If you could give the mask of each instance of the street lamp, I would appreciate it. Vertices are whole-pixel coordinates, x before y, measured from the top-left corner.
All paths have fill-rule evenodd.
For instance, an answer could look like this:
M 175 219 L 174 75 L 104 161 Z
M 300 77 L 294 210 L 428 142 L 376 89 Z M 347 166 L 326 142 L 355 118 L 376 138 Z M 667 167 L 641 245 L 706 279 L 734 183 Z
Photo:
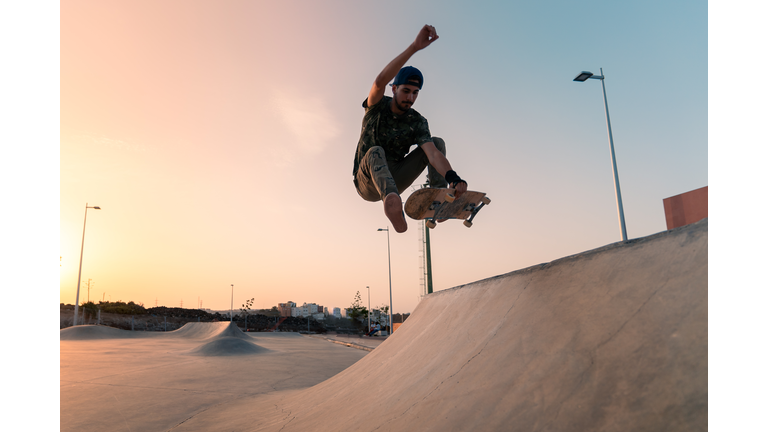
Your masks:
M 82 264 L 84 243 L 86 223 L 87 219 L 87 210 L 90 208 L 97 210 L 101 210 L 99 206 L 95 206 L 89 207 L 86 202 L 84 221 L 84 225 L 81 246 L 81 251 L 79 267 L 77 287 L 76 300 L 75 304 L 74 315 L 73 326 L 77 326 L 78 313 L 79 293 L 80 289 L 81 277 Z
M 622 241 L 627 242 L 627 235 L 623 208 L 618 173 L 611 127 L 606 95 L 603 72 L 601 67 L 601 75 L 597 76 L 590 72 L 586 71 L 582 72 L 574 78 L 574 81 L 583 82 L 589 79 L 599 79 L 602 84 L 602 88 L 604 99 L 604 103 L 607 126 L 608 131 L 613 173 L 614 177 L 614 182 L 617 205 Z
M 378 229 L 377 231 L 387 231 L 388 247 L 388 251 L 389 273 L 389 290 L 390 298 L 389 319 L 389 325 L 390 329 L 389 334 L 392 334 L 393 327 L 392 318 L 392 295 L 391 272 L 391 255 L 390 250 L 389 231 L 388 227 L 384 229 Z

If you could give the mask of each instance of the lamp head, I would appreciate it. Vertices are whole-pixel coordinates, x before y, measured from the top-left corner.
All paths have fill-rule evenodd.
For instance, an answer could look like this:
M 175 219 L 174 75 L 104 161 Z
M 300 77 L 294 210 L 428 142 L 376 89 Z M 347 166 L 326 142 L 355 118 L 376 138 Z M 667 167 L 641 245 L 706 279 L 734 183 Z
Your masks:
M 583 71 L 576 77 L 575 77 L 573 81 L 583 82 L 585 81 L 594 75 L 592 72 L 584 71 Z

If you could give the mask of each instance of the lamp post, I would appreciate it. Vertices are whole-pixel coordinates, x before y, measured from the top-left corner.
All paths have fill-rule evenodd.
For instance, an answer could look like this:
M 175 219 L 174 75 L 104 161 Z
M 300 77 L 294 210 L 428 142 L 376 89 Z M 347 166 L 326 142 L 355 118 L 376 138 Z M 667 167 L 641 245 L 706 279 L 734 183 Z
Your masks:
M 384 229 L 378 229 L 378 231 L 387 231 L 388 249 L 389 275 L 389 292 L 390 296 L 389 319 L 389 325 L 390 329 L 389 334 L 391 334 L 393 329 L 392 316 L 392 295 L 391 272 L 391 254 L 390 250 L 389 231 L 388 227 Z
M 618 214 L 619 218 L 621 234 L 623 243 L 627 241 L 627 234 L 620 188 L 618 173 L 611 127 L 606 95 L 603 72 L 601 67 L 601 75 L 597 76 L 590 72 L 586 71 L 581 72 L 578 76 L 574 78 L 574 81 L 583 82 L 589 79 L 599 79 L 602 84 L 602 88 L 604 99 L 604 105 L 606 118 L 613 172 Z
M 230 322 L 232 322 L 233 318 L 233 284 L 231 284 L 232 295 L 231 296 L 231 307 L 230 318 Z
M 100 210 L 100 206 L 95 206 L 89 207 L 86 202 L 84 221 L 84 225 L 81 246 L 81 251 L 79 267 L 76 298 L 74 313 L 73 327 L 77 325 L 78 313 L 79 293 L 80 289 L 81 277 L 82 264 L 84 243 L 86 224 L 87 218 L 87 210 L 90 208 Z

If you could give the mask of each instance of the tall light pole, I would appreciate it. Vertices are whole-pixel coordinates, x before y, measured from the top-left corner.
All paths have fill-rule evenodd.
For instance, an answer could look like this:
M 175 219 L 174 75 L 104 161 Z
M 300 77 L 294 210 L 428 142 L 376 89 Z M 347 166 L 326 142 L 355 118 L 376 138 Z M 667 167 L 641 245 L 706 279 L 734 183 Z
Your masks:
M 73 326 L 77 326 L 78 314 L 79 292 L 80 291 L 81 275 L 83 254 L 84 242 L 86 225 L 87 217 L 87 209 L 92 208 L 97 210 L 101 210 L 99 206 L 95 206 L 89 207 L 87 202 L 85 208 L 84 225 L 81 246 L 81 251 L 79 267 L 78 275 L 77 290 L 75 306 L 74 315 Z
M 233 318 L 233 284 L 231 284 L 231 288 L 232 292 L 231 297 L 231 307 L 230 318 L 230 322 L 232 322 Z
M 604 103 L 611 156 L 615 190 L 620 227 L 622 239 L 623 243 L 627 241 L 627 235 L 622 201 L 618 173 L 611 127 L 606 95 L 603 72 L 601 67 L 601 75 L 597 76 L 590 72 L 586 71 L 581 72 L 573 81 L 583 82 L 589 79 L 599 79 L 602 84 L 602 88 L 604 99 Z
M 390 296 L 389 319 L 389 325 L 390 329 L 389 334 L 391 335 L 393 330 L 392 315 L 392 295 L 391 272 L 391 254 L 390 250 L 389 231 L 388 227 L 384 229 L 378 229 L 378 231 L 387 231 L 388 249 L 389 275 L 389 292 Z
M 432 274 L 431 263 L 431 255 L 430 236 L 428 227 L 426 226 L 427 220 L 425 219 L 423 227 L 424 231 L 424 238 L 425 268 L 426 294 L 432 294 L 433 292 Z M 421 186 L 424 188 L 429 187 L 429 182 L 428 182 Z

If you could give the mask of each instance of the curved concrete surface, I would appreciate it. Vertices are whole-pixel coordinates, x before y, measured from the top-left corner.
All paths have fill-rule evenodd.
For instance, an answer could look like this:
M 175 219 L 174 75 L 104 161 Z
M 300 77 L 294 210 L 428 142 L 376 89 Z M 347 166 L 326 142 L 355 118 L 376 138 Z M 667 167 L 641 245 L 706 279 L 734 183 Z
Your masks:
M 227 356 L 236 355 L 257 354 L 270 351 L 247 340 L 235 337 L 228 336 L 224 337 L 217 337 L 213 340 L 202 345 L 188 352 L 189 355 L 204 356 Z
M 65 340 L 115 339 L 132 338 L 167 337 L 176 338 L 203 339 L 220 336 L 229 336 L 236 337 L 245 338 L 249 337 L 232 322 L 228 321 L 224 322 L 192 323 L 184 324 L 180 329 L 168 332 L 138 332 L 99 325 L 82 325 L 74 327 L 68 327 L 59 331 L 59 340 Z
M 269 338 L 252 338 L 271 353 L 230 357 L 184 357 L 192 361 L 215 362 L 217 369 L 198 362 L 162 388 L 178 387 L 187 380 L 218 384 L 224 375 L 222 368 L 240 372 L 235 366 L 247 367 L 249 374 L 237 382 L 239 397 L 219 397 L 218 402 L 185 395 L 194 406 L 166 403 L 167 410 L 147 413 L 136 408 L 143 418 L 124 418 L 125 426 L 113 419 L 109 430 L 165 430 L 292 431 L 323 430 L 387 431 L 396 430 L 453 431 L 652 431 L 707 430 L 707 316 L 708 230 L 707 221 L 622 244 L 615 244 L 567 258 L 436 293 L 426 297 L 402 327 L 372 352 L 337 374 L 322 380 L 317 376 L 301 381 L 299 377 L 317 368 L 302 361 L 320 343 L 336 349 L 325 348 L 324 356 L 360 351 L 312 338 L 290 338 L 269 347 Z M 293 374 L 289 385 L 279 386 L 273 378 L 275 366 L 265 361 L 291 349 L 294 355 L 280 358 L 280 365 Z M 62 370 L 62 430 L 87 430 L 87 423 L 71 421 L 64 427 L 65 374 Z M 62 365 L 65 357 L 64 349 L 77 350 L 79 341 L 62 341 Z M 174 371 L 179 374 L 178 355 L 167 351 L 165 363 L 174 362 Z M 166 344 L 183 340 L 178 338 L 153 342 Z M 121 344 L 147 342 L 121 340 Z M 157 370 L 142 364 L 143 371 Z M 88 344 L 108 343 L 99 339 Z M 72 380 L 73 387 L 84 381 Z M 261 389 L 245 391 L 250 386 Z
M 233 337 L 248 340 L 249 336 L 237 327 L 236 323 L 230 322 L 223 322 L 205 323 L 199 322 L 197 323 L 188 323 L 177 330 L 165 333 L 168 337 L 175 337 L 195 339 L 201 339 L 229 337 Z
M 66 328 L 60 330 L 60 340 L 80 340 L 103 339 L 136 338 L 165 337 L 175 338 L 206 339 L 216 337 L 234 337 L 248 340 L 248 336 L 238 328 L 236 324 L 232 322 L 199 322 L 197 323 L 188 323 L 176 330 L 169 332 L 156 332 L 132 331 L 119 329 L 106 326 L 96 325 L 84 325 Z
M 231 415 L 241 406 L 206 412 L 179 426 L 178 431 L 223 429 L 257 431 L 355 430 L 360 431 L 416 430 L 425 431 L 672 431 L 707 430 L 707 312 L 708 232 L 706 219 L 697 224 L 624 244 L 614 245 L 431 295 L 424 299 L 403 326 L 376 350 L 338 375 L 307 390 L 287 395 L 268 396 L 250 401 L 247 416 L 235 418 Z
M 81 340 L 115 339 L 128 338 L 135 338 L 154 337 L 159 335 L 159 333 L 149 332 L 133 332 L 106 326 L 96 325 L 79 325 L 81 326 L 69 327 L 60 330 L 60 341 Z

